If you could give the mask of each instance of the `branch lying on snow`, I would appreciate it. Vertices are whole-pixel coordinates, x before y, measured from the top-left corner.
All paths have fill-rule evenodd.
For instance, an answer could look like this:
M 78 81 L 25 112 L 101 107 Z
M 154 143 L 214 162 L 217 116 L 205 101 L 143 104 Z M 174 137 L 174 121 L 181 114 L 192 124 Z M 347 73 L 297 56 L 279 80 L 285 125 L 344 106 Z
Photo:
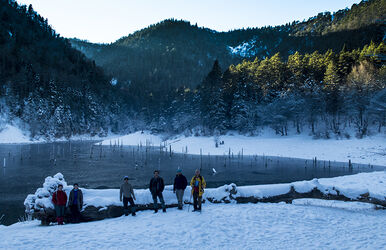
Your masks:
M 386 171 L 381 172 L 363 173 L 354 175 L 322 179 L 314 179 L 310 181 L 302 181 L 285 184 L 277 184 L 246 186 L 237 187 L 235 184 L 226 185 L 216 188 L 209 188 L 205 190 L 203 199 L 213 203 L 232 203 L 283 202 L 291 203 L 293 199 L 306 198 L 314 198 L 330 200 L 357 201 L 369 203 L 386 207 Z M 82 214 L 86 220 L 90 221 L 122 216 L 123 212 L 122 204 L 119 200 L 119 189 L 113 189 L 98 190 L 94 189 L 82 189 L 84 196 L 84 207 Z M 51 201 L 52 194 L 56 191 L 58 184 L 62 184 L 68 195 L 73 186 L 68 186 L 62 174 L 58 173 L 53 177 L 47 177 L 42 188 L 40 188 L 33 194 L 28 195 L 24 203 L 26 209 L 26 213 L 41 220 L 45 224 L 55 220 L 54 215 L 53 205 Z M 135 192 L 137 198 L 136 202 L 138 210 L 143 210 L 152 209 L 152 198 L 148 189 L 137 189 Z M 167 207 L 172 207 L 177 206 L 177 200 L 172 187 L 167 185 L 163 194 Z M 184 198 L 185 203 L 188 203 L 190 198 L 190 187 L 188 187 L 185 193 Z

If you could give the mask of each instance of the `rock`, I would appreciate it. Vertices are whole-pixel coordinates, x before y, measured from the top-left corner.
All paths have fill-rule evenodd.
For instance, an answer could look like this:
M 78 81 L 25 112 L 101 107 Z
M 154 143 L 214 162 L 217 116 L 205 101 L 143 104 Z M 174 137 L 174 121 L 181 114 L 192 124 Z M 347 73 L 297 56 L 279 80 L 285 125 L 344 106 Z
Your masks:
M 117 206 L 111 205 L 113 206 L 103 207 L 88 206 L 81 211 L 81 222 L 85 222 L 96 221 L 105 219 L 110 218 L 114 218 L 122 216 L 124 213 L 123 206 Z M 56 221 L 55 211 L 50 208 L 47 209 L 37 210 L 32 213 L 32 218 L 40 220 L 42 225 L 48 226 L 51 223 L 55 223 Z M 149 204 L 145 205 L 139 205 L 136 207 L 136 211 L 153 210 L 153 204 Z M 71 223 L 71 216 L 70 209 L 66 208 L 64 220 L 65 223 Z M 172 204 L 170 205 L 166 205 L 166 208 L 177 207 L 179 204 Z M 161 207 L 161 204 L 158 205 Z

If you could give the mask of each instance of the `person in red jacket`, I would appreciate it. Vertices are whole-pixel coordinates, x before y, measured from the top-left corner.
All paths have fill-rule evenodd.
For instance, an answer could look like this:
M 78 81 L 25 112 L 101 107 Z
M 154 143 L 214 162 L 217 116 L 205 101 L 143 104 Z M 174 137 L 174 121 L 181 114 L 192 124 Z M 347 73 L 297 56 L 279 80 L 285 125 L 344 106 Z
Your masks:
M 67 196 L 65 192 L 63 190 L 63 185 L 61 184 L 58 185 L 58 190 L 55 192 L 54 193 L 52 197 L 52 201 L 55 207 L 55 210 L 57 218 L 58 225 L 63 225 L 64 218 L 66 205 L 67 201 Z

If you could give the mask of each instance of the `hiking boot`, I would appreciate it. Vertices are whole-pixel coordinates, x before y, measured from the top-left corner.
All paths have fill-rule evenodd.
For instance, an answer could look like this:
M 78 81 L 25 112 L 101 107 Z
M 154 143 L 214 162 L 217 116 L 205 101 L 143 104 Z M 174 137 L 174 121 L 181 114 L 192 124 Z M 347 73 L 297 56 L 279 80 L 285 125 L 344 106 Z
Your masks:
M 163 210 L 164 214 L 166 212 L 166 208 L 163 208 L 162 212 Z
M 158 213 L 158 210 L 155 210 L 154 213 Z
M 136 215 L 135 211 L 133 214 L 132 212 L 132 216 L 136 216 Z

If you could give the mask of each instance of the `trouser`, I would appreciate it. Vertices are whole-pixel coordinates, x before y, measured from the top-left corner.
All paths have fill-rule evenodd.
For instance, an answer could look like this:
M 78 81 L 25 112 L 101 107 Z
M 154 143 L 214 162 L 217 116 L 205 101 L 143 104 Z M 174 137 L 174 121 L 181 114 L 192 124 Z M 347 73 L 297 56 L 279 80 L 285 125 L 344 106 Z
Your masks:
M 77 223 L 80 222 L 81 215 L 79 209 L 78 205 L 76 204 L 74 204 L 70 206 L 71 213 L 72 217 L 72 221 L 73 223 Z
M 198 192 L 194 192 L 193 194 L 193 198 L 194 204 L 193 202 L 194 208 L 194 210 L 201 210 L 202 196 L 200 196 Z
M 178 208 L 182 208 L 183 206 L 183 201 L 184 191 L 186 190 L 182 189 L 176 189 L 176 194 L 178 202 Z
M 136 209 L 135 210 L 135 205 L 134 201 L 132 197 L 123 197 L 123 201 L 124 211 L 125 215 L 128 215 L 129 211 L 128 207 L 128 203 L 130 203 L 131 213 L 134 214 Z
M 55 210 L 57 218 L 58 217 L 64 217 L 65 213 L 65 205 L 55 205 Z
M 64 205 L 55 205 L 55 209 L 56 217 L 58 218 L 56 218 L 59 225 L 62 225 L 64 220 L 65 210 L 66 206 Z
M 157 212 L 158 208 L 157 197 L 158 197 L 161 203 L 162 209 L 165 209 L 166 208 L 165 205 L 164 199 L 162 193 L 152 193 L 152 197 L 154 202 L 154 210 L 156 210 Z

